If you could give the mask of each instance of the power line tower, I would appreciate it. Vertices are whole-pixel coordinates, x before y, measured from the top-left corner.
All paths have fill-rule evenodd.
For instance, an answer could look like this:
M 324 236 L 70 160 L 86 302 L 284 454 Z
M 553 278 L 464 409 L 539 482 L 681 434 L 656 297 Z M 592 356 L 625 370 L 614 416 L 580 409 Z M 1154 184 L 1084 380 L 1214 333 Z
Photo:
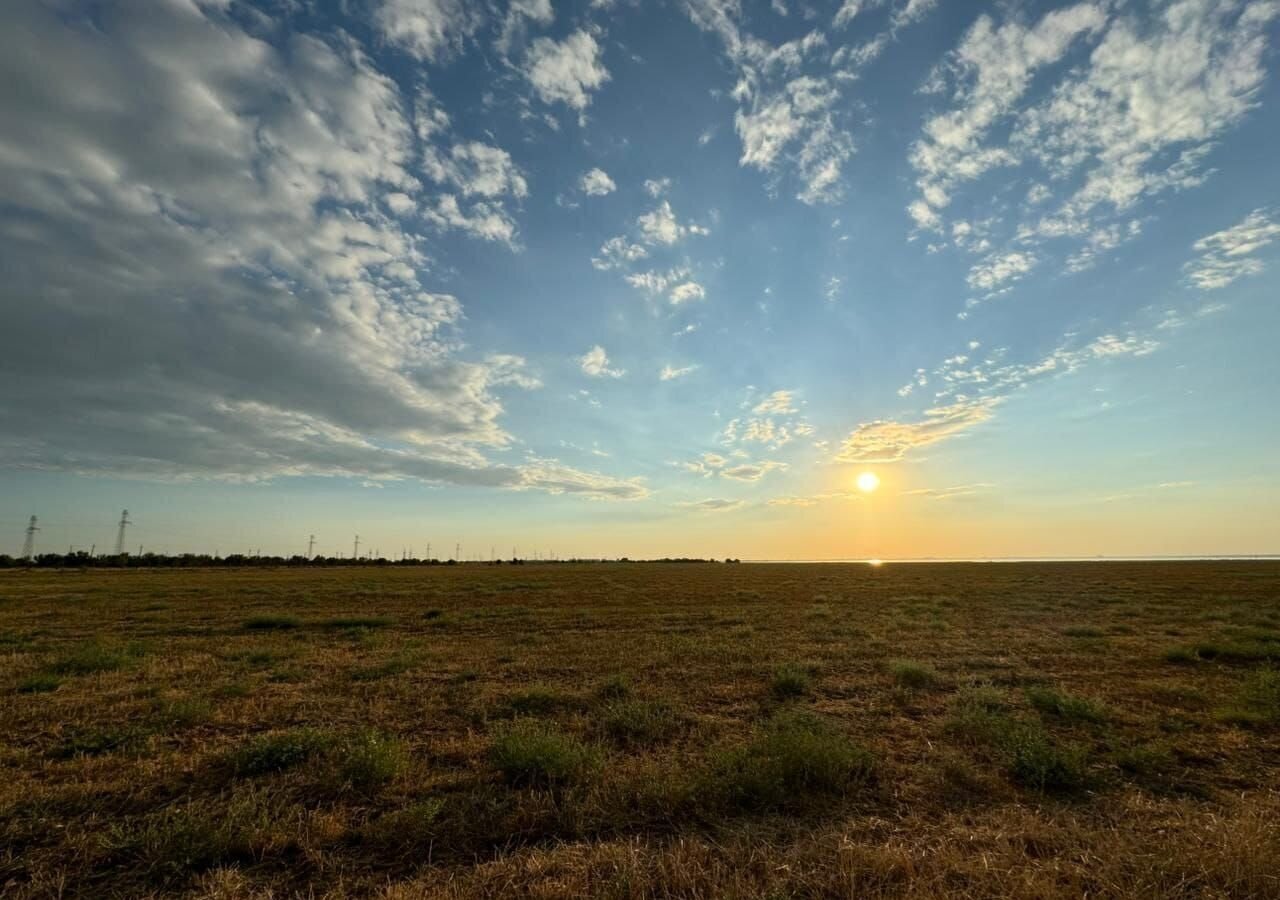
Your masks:
M 359 552 L 360 539 L 357 533 L 354 538 L 353 551 L 353 560 L 359 560 Z
M 21 559 L 29 561 L 34 557 L 34 540 L 36 532 L 40 530 L 37 524 L 38 520 L 36 515 L 32 515 L 25 531 L 25 537 Z
M 461 546 L 460 542 L 455 544 L 455 553 L 454 557 L 456 561 L 461 562 Z
M 116 556 L 122 556 L 125 552 L 125 543 L 126 529 L 128 525 L 132 524 L 127 508 L 122 513 L 118 526 L 118 530 L 115 551 Z
M 309 539 L 307 557 L 309 560 L 314 558 L 315 534 L 310 534 Z
M 431 543 L 428 541 L 426 551 L 426 558 L 429 562 L 431 558 Z

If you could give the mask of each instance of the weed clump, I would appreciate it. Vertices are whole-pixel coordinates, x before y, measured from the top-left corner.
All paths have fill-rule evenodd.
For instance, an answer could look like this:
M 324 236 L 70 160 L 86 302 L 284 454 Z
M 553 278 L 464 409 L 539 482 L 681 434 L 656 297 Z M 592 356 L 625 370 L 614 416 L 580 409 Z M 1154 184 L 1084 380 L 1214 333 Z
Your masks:
M 1107 717 L 1105 709 L 1096 701 L 1087 698 L 1075 696 L 1054 689 L 1042 687 L 1029 687 L 1026 692 L 1027 698 L 1031 705 L 1040 712 L 1068 722 L 1102 723 Z
M 91 641 L 52 662 L 48 667 L 48 673 L 53 675 L 80 676 L 115 671 L 121 669 L 130 664 L 143 654 L 142 648 L 138 644 L 119 645 L 96 641 Z
M 1245 727 L 1261 727 L 1280 723 L 1280 670 L 1264 668 L 1253 672 L 1239 688 L 1232 704 L 1217 714 L 1219 721 Z
M 23 679 L 17 686 L 17 692 L 30 694 L 39 693 L 49 693 L 57 690 L 61 684 L 61 679 L 51 674 L 36 674 Z
M 940 683 L 940 678 L 937 672 L 931 667 L 921 663 L 905 660 L 898 660 L 890 663 L 889 669 L 897 685 L 904 688 L 915 690 L 934 688 Z
M 392 781 L 407 766 L 408 754 L 400 741 L 376 731 L 361 731 L 343 742 L 335 750 L 336 774 L 342 786 L 365 792 L 370 792 Z
M 544 685 L 534 685 L 525 690 L 512 695 L 508 704 L 512 712 L 518 715 L 548 715 L 565 706 L 569 705 L 569 700 L 560 692 Z
M 774 671 L 770 684 L 770 689 L 773 696 L 779 700 L 791 699 L 805 695 L 812 689 L 812 676 L 808 670 L 795 664 L 784 664 Z
M 632 691 L 626 678 L 621 675 L 612 675 L 603 681 L 597 691 L 597 696 L 606 700 L 619 700 L 628 697 Z
M 869 752 L 852 744 L 823 720 L 809 713 L 791 712 L 777 715 L 761 728 L 750 743 L 719 752 L 712 758 L 705 790 L 730 807 L 752 811 L 779 809 L 818 797 L 839 795 L 864 784 L 872 777 L 875 762 Z
M 656 744 L 668 739 L 677 731 L 682 721 L 670 705 L 661 701 L 623 700 L 611 704 L 605 709 L 601 724 L 602 731 L 610 740 L 622 746 L 639 746 Z
M 595 768 L 599 761 L 599 752 L 575 737 L 546 724 L 525 720 L 517 722 L 497 735 L 493 743 L 490 754 L 492 762 L 510 784 L 546 787 L 561 785 L 578 780 Z
M 240 775 L 255 776 L 288 770 L 302 764 L 332 745 L 332 739 L 328 734 L 311 729 L 297 729 L 290 731 L 262 735 L 252 740 L 233 754 L 231 760 L 232 768 Z

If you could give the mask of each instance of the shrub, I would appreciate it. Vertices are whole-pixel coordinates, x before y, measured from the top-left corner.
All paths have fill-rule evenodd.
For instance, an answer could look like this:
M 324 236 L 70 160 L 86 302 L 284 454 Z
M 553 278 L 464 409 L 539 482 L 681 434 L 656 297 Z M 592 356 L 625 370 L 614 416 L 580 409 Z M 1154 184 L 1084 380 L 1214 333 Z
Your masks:
M 287 770 L 307 761 L 332 744 L 329 736 L 312 729 L 296 729 L 291 731 L 271 733 L 257 737 L 234 753 L 231 760 L 233 769 L 240 775 L 254 776 Z
M 512 785 L 554 786 L 577 780 L 593 769 L 599 762 L 599 753 L 578 739 L 551 726 L 522 719 L 498 734 L 491 749 L 491 761 Z
M 396 739 L 375 731 L 370 730 L 361 732 L 344 741 L 336 751 L 337 774 L 343 785 L 362 791 L 371 791 L 392 781 L 406 767 L 408 755 L 402 743 Z
M 244 620 L 243 627 L 247 630 L 257 631 L 272 630 L 288 630 L 300 627 L 301 623 L 296 617 L 279 615 L 260 615 Z
M 806 694 L 811 690 L 812 679 L 809 671 L 794 664 L 784 664 L 776 669 L 771 679 L 770 688 L 772 694 L 776 699 L 784 700 L 801 696 Z
M 1049 688 L 1039 687 L 1029 687 L 1026 691 L 1027 697 L 1032 706 L 1040 712 L 1070 722 L 1081 722 L 1100 723 L 1106 720 L 1106 710 L 1096 701 L 1072 695 Z
M 896 684 L 902 687 L 910 689 L 923 689 L 936 687 L 940 680 L 936 671 L 929 666 L 913 661 L 899 660 L 890 663 L 889 668 Z
M 610 704 L 606 709 L 601 723 L 604 734 L 613 741 L 624 746 L 634 746 L 658 743 L 671 737 L 679 727 L 681 720 L 669 705 L 660 701 L 624 700 Z
M 706 787 L 718 800 L 736 808 L 757 811 L 781 808 L 819 796 L 841 794 L 868 781 L 873 773 L 873 758 L 868 752 L 854 745 L 825 722 L 810 714 L 794 712 L 776 716 L 760 729 L 748 744 L 720 752 L 712 758 Z

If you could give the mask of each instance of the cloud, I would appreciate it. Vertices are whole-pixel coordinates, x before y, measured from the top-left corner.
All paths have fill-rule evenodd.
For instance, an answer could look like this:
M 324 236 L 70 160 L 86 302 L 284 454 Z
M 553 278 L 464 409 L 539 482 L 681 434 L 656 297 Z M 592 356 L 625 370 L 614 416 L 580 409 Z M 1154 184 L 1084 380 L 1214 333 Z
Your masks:
M 545 26 L 554 21 L 554 11 L 550 0 L 513 0 L 510 4 L 499 36 L 495 42 L 495 47 L 504 57 L 509 53 L 512 43 L 523 36 L 530 22 Z
M 697 26 L 718 36 L 738 79 L 731 95 L 737 105 L 733 124 L 741 142 L 740 165 L 755 168 L 769 176 L 770 189 L 784 176 L 797 183 L 796 198 L 809 205 L 834 203 L 844 196 L 844 169 L 856 151 L 850 125 L 857 105 L 842 94 L 845 86 L 856 81 L 862 68 L 876 58 L 888 39 L 887 30 L 858 46 L 842 46 L 831 53 L 826 33 L 816 29 L 792 40 L 775 45 L 746 33 L 740 25 L 741 7 L 735 0 L 685 0 L 685 11 Z M 850 0 L 836 13 L 835 26 L 843 26 L 863 7 L 881 3 L 863 4 Z M 915 0 L 906 6 L 928 6 Z
M 766 397 L 753 407 L 752 412 L 757 415 L 777 415 L 792 414 L 796 412 L 793 406 L 794 400 L 794 392 L 789 390 L 777 390 Z
M 478 7 L 463 0 L 384 0 L 376 9 L 374 21 L 389 42 L 398 46 L 418 59 L 427 62 L 435 62 L 456 51 L 464 40 L 475 32 L 483 21 Z
M 652 245 L 673 245 L 689 234 L 704 235 L 710 233 L 707 228 L 693 224 L 682 224 L 677 219 L 668 200 L 663 200 L 661 204 L 651 212 L 639 216 L 636 223 L 643 240 Z
M 912 451 L 955 436 L 990 419 L 994 408 L 999 401 L 990 397 L 971 401 L 962 401 L 926 410 L 923 418 L 915 422 L 903 422 L 879 420 L 859 425 L 843 443 L 836 456 L 836 461 L 859 463 L 875 462 L 882 463 L 899 461 Z
M 971 268 L 967 280 L 969 287 L 976 290 L 994 291 L 1009 283 L 1018 281 L 1035 266 L 1037 261 L 1033 254 L 1017 251 L 998 254 L 993 254 Z
M 579 186 L 582 191 L 589 196 L 603 196 L 613 192 L 617 187 L 608 174 L 599 168 L 594 168 L 583 174 L 579 182 Z
M 1036 179 L 1011 236 L 1025 253 L 1048 241 L 1071 241 L 1084 245 L 1065 258 L 1069 273 L 1087 268 L 1141 231 L 1143 216 L 1134 216 L 1134 206 L 1160 193 L 1194 188 L 1208 178 L 1207 155 L 1221 135 L 1257 106 L 1266 75 L 1263 63 L 1271 23 L 1280 15 L 1280 5 L 1266 0 L 1188 0 L 1158 7 L 1153 16 L 1141 17 L 1132 5 L 1083 2 L 1049 12 L 1031 25 L 1014 18 L 998 25 L 990 15 L 982 15 L 930 80 L 930 88 L 950 92 L 951 108 L 930 118 L 910 154 L 920 195 L 907 208 L 917 228 L 940 231 L 953 196 L 967 184 L 998 168 L 1025 167 Z M 1062 188 L 1067 188 L 1054 209 L 1036 213 Z
M 598 378 L 606 377 L 611 378 L 620 378 L 625 374 L 625 370 L 610 368 L 610 361 L 604 348 L 599 345 L 595 345 L 585 354 L 579 360 L 581 371 L 588 376 Z
M 1202 255 L 1184 266 L 1188 282 L 1200 290 L 1216 290 L 1225 287 L 1239 278 L 1260 274 L 1264 269 L 1264 263 L 1253 255 L 1271 244 L 1280 234 L 1280 223 L 1272 222 L 1268 210 L 1256 209 L 1235 226 L 1209 235 L 1195 242 L 1193 248 Z
M 672 180 L 668 177 L 657 179 L 649 179 L 644 182 L 644 188 L 647 193 L 655 199 L 662 196 L 670 189 Z
M 759 463 L 746 463 L 724 468 L 719 473 L 721 477 L 739 481 L 754 482 L 760 480 L 771 471 L 788 469 L 787 464 L 775 461 L 763 461 Z
M 681 283 L 672 288 L 669 294 L 669 300 L 674 306 L 693 300 L 699 300 L 705 298 L 706 294 L 705 289 L 698 283 L 690 281 Z
M 529 48 L 524 73 L 542 101 L 549 104 L 561 102 L 578 111 L 585 110 L 591 99 L 590 94 L 609 80 L 609 74 L 600 59 L 600 48 L 595 39 L 589 32 L 579 29 L 560 42 L 546 37 L 537 38 Z
M 941 385 L 935 396 L 937 404 L 914 421 L 878 420 L 858 425 L 844 441 L 834 458 L 840 462 L 897 462 L 916 450 L 958 436 L 990 420 L 1010 395 L 1036 381 L 1074 373 L 1094 361 L 1124 357 L 1143 357 L 1156 351 L 1160 345 L 1155 339 L 1137 331 L 1124 334 L 1106 333 L 1082 344 L 1072 335 L 1047 355 L 1028 363 L 1006 363 L 1004 350 L 995 350 L 980 361 L 961 353 L 948 359 L 931 373 L 918 369 L 913 383 L 921 386 L 931 380 Z
M 714 498 L 708 498 L 703 500 L 682 502 L 675 504 L 680 507 L 704 511 L 719 512 L 732 510 L 743 506 L 743 501 L 738 499 Z
M 631 263 L 647 257 L 649 253 L 648 249 L 642 245 L 630 242 L 623 235 L 608 239 L 602 246 L 597 257 L 593 257 L 592 262 L 593 267 L 602 271 L 612 269 L 621 268 Z
M 988 490 L 995 486 L 990 483 L 974 483 L 941 488 L 923 488 L 910 490 L 902 492 L 904 496 L 920 496 L 936 500 L 947 500 L 959 498 L 970 497 Z
M 678 368 L 667 364 L 660 370 L 659 377 L 660 381 L 668 381 L 682 378 L 690 374 L 699 368 L 696 364 Z
M 635 482 L 541 464 L 498 465 L 485 456 L 513 441 L 501 424 L 503 391 L 537 387 L 522 358 L 508 353 L 463 359 L 459 335 L 463 302 L 422 282 L 429 264 L 429 235 L 408 231 L 400 219 L 419 212 L 428 225 L 511 242 L 515 225 L 503 204 L 528 193 L 522 174 L 500 147 L 451 138 L 448 119 L 425 92 L 408 97 L 349 40 L 294 34 L 275 47 L 246 32 L 218 4 L 164 4 L 144 9 L 127 4 L 101 10 L 91 29 L 39 4 L 10 10 L 0 36 L 0 91 L 10 125 L 0 159 L 0 303 L 8 312 L 0 337 L 0 368 L 11 378 L 21 373 L 23 389 L 0 398 L 0 465 L 133 478 L 255 481 L 294 476 L 427 481 L 627 498 L 645 493 Z M 440 58 L 471 28 L 461 4 L 397 2 L 379 5 L 376 19 L 392 40 L 424 58 Z

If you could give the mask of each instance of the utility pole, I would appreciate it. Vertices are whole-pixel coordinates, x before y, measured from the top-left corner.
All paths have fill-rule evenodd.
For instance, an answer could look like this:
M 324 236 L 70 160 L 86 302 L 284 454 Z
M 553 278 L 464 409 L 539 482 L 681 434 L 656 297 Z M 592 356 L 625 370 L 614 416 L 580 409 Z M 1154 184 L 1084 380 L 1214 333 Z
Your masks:
M 461 563 L 461 552 L 460 550 L 461 546 L 459 541 L 455 545 L 455 552 L 454 557 L 457 562 Z
M 428 541 L 426 551 L 426 557 L 427 561 L 431 561 L 431 543 Z
M 129 514 L 126 508 L 122 513 L 118 526 L 118 531 L 115 550 L 116 555 L 121 557 L 125 552 L 125 546 L 124 544 L 127 526 L 132 524 L 129 518 Z
M 353 559 L 358 561 L 359 557 L 358 553 L 359 549 L 360 539 L 357 533 L 354 538 L 353 551 Z
M 34 540 L 36 532 L 40 530 L 37 524 L 38 520 L 36 515 L 32 515 L 25 532 L 25 536 L 22 554 L 22 559 L 28 561 L 32 560 L 34 553 Z
M 307 557 L 310 561 L 314 556 L 315 534 L 310 534 L 309 539 Z

